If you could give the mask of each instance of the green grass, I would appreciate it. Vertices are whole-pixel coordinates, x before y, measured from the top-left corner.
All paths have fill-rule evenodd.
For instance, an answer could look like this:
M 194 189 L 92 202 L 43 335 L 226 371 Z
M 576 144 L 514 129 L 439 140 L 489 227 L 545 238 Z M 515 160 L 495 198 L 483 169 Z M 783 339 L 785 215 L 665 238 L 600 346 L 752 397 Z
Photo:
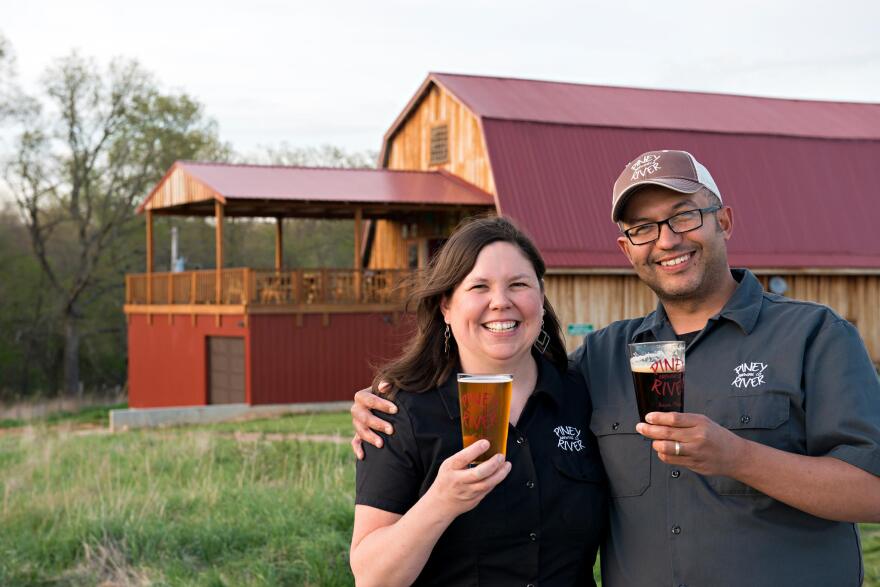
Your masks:
M 248 420 L 222 423 L 201 428 L 224 432 L 250 432 L 273 433 L 327 435 L 340 436 L 348 438 L 352 436 L 351 416 L 348 412 L 338 413 L 290 414 L 272 419 Z
M 880 524 L 864 524 L 860 526 L 865 570 L 865 586 L 880 586 Z
M 352 586 L 347 557 L 353 513 L 354 461 L 348 444 L 283 441 L 237 442 L 229 433 L 233 431 L 349 435 L 349 414 L 318 414 L 196 427 L 81 436 L 63 426 L 35 425 L 0 437 L 0 585 L 77 587 L 89 585 L 234 586 L 281 585 L 304 586 Z M 862 525 L 862 539 L 867 586 L 880 587 L 880 525 Z
M 33 428 L 26 434 L 0 438 L 0 528 L 0 585 L 95 585 L 105 581 L 115 584 L 196 585 L 351 585 L 347 556 L 353 512 L 353 458 L 347 445 L 287 442 L 240 443 L 209 431 L 158 431 L 84 437 Z
M 40 425 L 44 424 L 55 425 L 60 424 L 109 426 L 109 410 L 128 408 L 126 403 L 121 403 L 110 405 L 96 406 L 84 408 L 72 412 L 66 411 L 54 413 L 34 420 L 12 419 L 0 420 L 0 428 L 18 428 L 33 425 Z

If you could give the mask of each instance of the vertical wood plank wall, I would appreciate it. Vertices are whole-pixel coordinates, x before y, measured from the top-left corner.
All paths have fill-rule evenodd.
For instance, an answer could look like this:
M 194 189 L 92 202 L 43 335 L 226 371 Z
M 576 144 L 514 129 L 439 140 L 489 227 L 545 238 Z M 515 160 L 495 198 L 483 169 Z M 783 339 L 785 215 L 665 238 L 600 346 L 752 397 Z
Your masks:
M 214 199 L 215 195 L 213 191 L 203 184 L 190 176 L 179 166 L 175 166 L 168 177 L 159 184 L 159 189 L 147 203 L 144 209 L 155 209 L 199 201 L 205 201 Z
M 388 169 L 403 170 L 430 170 L 443 169 L 477 186 L 491 194 L 495 194 L 495 186 L 483 137 L 478 118 L 444 89 L 433 84 L 425 97 L 391 140 L 388 150 Z M 370 268 L 401 268 L 406 266 L 406 254 L 400 235 L 400 225 L 394 221 L 381 220 L 377 222 L 374 243 L 370 261 Z M 443 164 L 430 166 L 430 128 L 442 123 L 448 124 L 449 160 Z
M 633 275 L 548 275 L 545 279 L 547 295 L 560 318 L 564 332 L 568 323 L 591 323 L 598 330 L 614 321 L 641 316 L 653 310 L 657 304 L 655 295 Z M 880 276 L 792 275 L 780 274 L 788 284 L 787 297 L 821 303 L 829 306 L 857 327 L 874 362 L 880 364 Z M 566 336 L 565 340 L 568 351 L 574 350 L 582 342 L 582 337 Z M 770 276 L 758 275 L 766 290 Z
M 377 220 L 376 224 L 374 241 L 369 261 L 369 268 L 377 269 L 407 268 L 407 262 L 403 239 L 401 235 L 401 223 L 387 220 Z
M 471 111 L 459 102 L 443 88 L 433 85 L 425 97 L 391 140 L 388 151 L 388 169 L 428 170 L 443 169 L 458 176 L 490 193 L 495 193 L 495 187 L 483 138 L 478 119 Z M 430 166 L 430 128 L 442 123 L 449 124 L 449 160 L 443 164 Z

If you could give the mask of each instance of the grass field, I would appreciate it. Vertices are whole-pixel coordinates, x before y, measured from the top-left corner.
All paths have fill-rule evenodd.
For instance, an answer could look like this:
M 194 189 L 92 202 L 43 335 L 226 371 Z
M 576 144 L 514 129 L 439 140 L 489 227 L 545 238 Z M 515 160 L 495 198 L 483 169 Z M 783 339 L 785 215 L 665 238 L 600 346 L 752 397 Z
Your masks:
M 228 586 L 268 585 L 323 586 L 352 585 L 347 556 L 353 511 L 353 458 L 347 443 L 269 440 L 269 435 L 290 434 L 349 435 L 349 414 L 330 414 L 114 434 L 97 433 L 92 427 L 106 422 L 106 416 L 90 410 L 88 415 L 70 415 L 32 426 L 8 424 L 0 436 L 0 585 L 92 586 L 165 585 Z M 880 586 L 880 525 L 861 529 L 866 563 L 866 585 Z M 242 441 L 234 432 L 248 432 L 251 439 L 266 434 L 264 439 Z

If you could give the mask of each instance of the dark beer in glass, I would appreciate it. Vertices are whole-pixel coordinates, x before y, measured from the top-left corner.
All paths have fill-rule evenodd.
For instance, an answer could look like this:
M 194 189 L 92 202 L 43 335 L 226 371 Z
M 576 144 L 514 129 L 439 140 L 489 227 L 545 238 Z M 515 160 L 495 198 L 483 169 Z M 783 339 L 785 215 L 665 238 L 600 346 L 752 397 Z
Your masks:
M 640 420 L 644 423 L 646 414 L 653 411 L 664 412 L 682 412 L 684 395 L 685 353 L 685 343 L 681 341 L 663 341 L 659 342 L 628 344 L 629 356 Z

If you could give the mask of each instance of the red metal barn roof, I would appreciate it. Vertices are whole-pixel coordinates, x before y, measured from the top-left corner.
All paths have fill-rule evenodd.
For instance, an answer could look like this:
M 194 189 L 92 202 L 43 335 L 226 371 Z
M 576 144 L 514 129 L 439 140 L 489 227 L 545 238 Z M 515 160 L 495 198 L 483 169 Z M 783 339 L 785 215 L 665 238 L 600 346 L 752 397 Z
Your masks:
M 629 267 L 616 245 L 617 228 L 610 221 L 611 187 L 625 164 L 643 151 L 657 149 L 682 149 L 690 151 L 711 170 L 726 203 L 735 209 L 735 230 L 729 246 L 731 264 L 759 268 L 880 268 L 880 236 L 876 171 L 880 156 L 880 104 L 840 103 L 607 87 L 432 73 L 386 135 L 386 144 L 432 83 L 439 83 L 480 117 L 501 213 L 512 216 L 533 236 L 551 268 L 602 268 Z
M 384 204 L 494 206 L 493 196 L 448 173 L 441 171 L 397 171 L 370 169 L 313 168 L 279 166 L 226 164 L 181 161 L 176 163 L 154 189 L 137 211 L 185 204 L 180 197 L 199 192 L 198 199 L 280 201 L 286 202 L 371 203 Z M 197 183 L 197 189 L 187 188 L 193 182 Z
M 435 80 L 452 93 L 479 117 L 488 118 L 578 125 L 654 129 L 688 130 L 743 134 L 762 134 L 851 139 L 880 139 L 880 104 L 829 102 L 662 90 L 601 86 L 516 79 L 458 75 L 437 73 L 429 76 L 427 81 Z
M 660 148 L 689 150 L 710 169 L 726 203 L 735 209 L 735 228 L 729 247 L 731 264 L 756 268 L 794 268 L 817 267 L 880 268 L 880 239 L 877 185 L 871 181 L 880 160 L 880 141 L 813 140 L 808 138 L 731 135 L 677 131 L 586 127 L 491 120 L 482 121 L 502 213 L 512 216 L 532 235 L 550 267 L 628 267 L 628 263 L 616 246 L 617 228 L 610 222 L 611 186 L 627 161 L 644 151 Z

